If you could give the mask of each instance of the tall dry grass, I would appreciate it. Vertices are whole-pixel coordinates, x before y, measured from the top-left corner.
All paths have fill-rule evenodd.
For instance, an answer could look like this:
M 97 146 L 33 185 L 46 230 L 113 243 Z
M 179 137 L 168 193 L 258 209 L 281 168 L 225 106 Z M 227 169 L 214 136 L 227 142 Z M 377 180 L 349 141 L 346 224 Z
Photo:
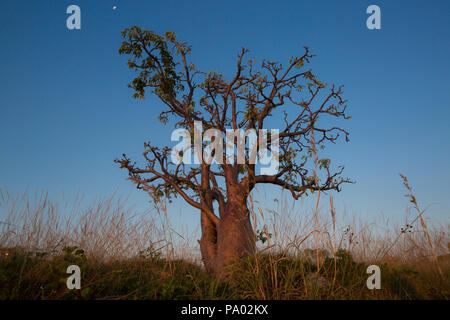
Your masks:
M 409 197 L 414 199 L 413 206 L 406 211 L 404 224 L 392 224 L 388 219 L 381 217 L 372 220 L 343 212 L 337 212 L 333 205 L 333 197 L 329 196 L 329 205 L 318 206 L 318 200 L 312 209 L 303 211 L 296 209 L 288 194 L 279 198 L 276 209 L 264 211 L 264 204 L 258 207 L 251 198 L 252 218 L 255 230 L 263 230 L 268 236 L 264 244 L 259 243 L 259 252 L 265 252 L 267 256 L 256 255 L 250 272 L 246 274 L 253 281 L 253 289 L 248 293 L 249 297 L 258 299 L 323 298 L 431 298 L 449 298 L 450 280 L 450 243 L 449 224 L 438 221 L 432 221 L 425 224 L 423 216 L 424 212 L 419 210 L 417 202 L 408 184 Z M 300 290 L 286 282 L 280 283 L 278 274 L 284 271 L 284 277 L 289 278 L 289 270 L 286 274 L 284 262 L 293 258 L 309 262 L 312 268 L 299 271 L 304 283 Z M 384 267 L 385 279 L 389 284 L 389 288 L 382 292 L 366 290 L 364 279 L 365 267 L 372 264 Z M 353 270 L 348 270 L 348 276 L 361 278 L 353 283 L 354 287 L 344 288 L 336 283 L 337 267 L 342 261 L 342 252 L 351 256 L 351 265 L 360 267 L 357 273 Z M 264 268 L 263 264 L 271 266 L 266 272 L 272 280 L 269 286 L 266 280 L 259 276 Z M 327 261 L 331 268 L 322 270 Z M 339 276 L 341 280 L 346 277 L 341 270 Z M 291 268 L 304 268 L 298 265 L 291 265 Z M 313 275 L 320 272 L 325 277 Z M 311 288 L 308 282 L 316 285 Z M 262 289 L 270 286 L 270 290 Z M 316 200 L 320 197 L 318 193 Z
M 333 197 L 329 196 L 330 204 L 308 210 L 296 209 L 288 194 L 282 194 L 275 209 L 266 210 L 253 204 L 252 212 L 255 229 L 263 229 L 272 235 L 265 246 L 260 246 L 260 250 L 289 251 L 294 252 L 312 249 L 315 255 L 316 249 L 329 251 L 330 256 L 340 249 L 348 250 L 356 260 L 376 263 L 391 262 L 395 260 L 403 263 L 434 259 L 430 247 L 428 239 L 415 212 L 409 209 L 404 212 L 404 224 L 394 223 L 382 216 L 370 219 L 354 213 L 344 212 L 337 212 L 333 205 Z M 430 221 L 428 227 L 428 233 L 438 256 L 449 254 L 450 234 L 450 224 L 440 221 Z M 317 240 L 313 235 L 317 230 L 319 236 Z
M 103 261 L 131 258 L 145 252 L 149 254 L 157 252 L 173 258 L 190 257 L 188 250 L 191 240 L 188 233 L 182 236 L 171 227 L 166 211 L 162 212 L 160 208 L 137 213 L 133 206 L 129 205 L 127 198 L 121 198 L 114 194 L 107 198 L 96 200 L 86 204 L 82 195 L 77 194 L 74 198 L 65 201 L 61 204 L 52 201 L 48 196 L 47 192 L 31 195 L 26 192 L 12 196 L 7 190 L 0 188 L 0 247 L 18 247 L 26 250 L 44 252 L 51 254 L 60 252 L 64 247 L 75 246 L 83 249 L 87 256 Z
M 156 272 L 154 268 L 137 265 L 135 258 L 141 256 L 159 257 L 164 259 L 164 266 L 157 274 L 158 281 L 167 281 L 153 289 L 152 294 L 138 297 L 176 297 L 175 282 L 188 280 L 182 288 L 191 287 L 195 295 L 183 298 L 225 298 L 275 299 L 358 298 L 391 298 L 448 297 L 450 266 L 449 261 L 449 225 L 436 221 L 428 224 L 425 231 L 416 211 L 406 211 L 404 225 L 391 224 L 387 219 L 380 218 L 370 221 L 359 216 L 337 211 L 333 206 L 333 198 L 329 197 L 326 204 L 317 205 L 311 210 L 297 210 L 288 194 L 282 193 L 274 209 L 268 209 L 262 200 L 266 197 L 257 190 L 250 199 L 250 208 L 254 228 L 258 238 L 258 253 L 251 260 L 242 273 L 237 274 L 240 285 L 229 292 L 203 276 L 199 277 L 197 269 L 189 271 L 189 265 L 183 266 L 185 274 L 180 274 L 179 259 L 193 264 L 201 268 L 199 250 L 196 246 L 199 236 L 197 228 L 193 233 L 189 227 L 174 229 L 170 208 L 163 202 L 145 212 L 138 213 L 124 198 L 114 196 L 85 205 L 82 197 L 78 196 L 61 204 L 52 202 L 45 192 L 31 198 L 27 193 L 12 195 L 2 188 L 0 192 L 0 247 L 21 247 L 24 251 L 43 252 L 56 256 L 69 246 L 82 248 L 88 260 L 110 264 L 111 271 L 101 279 L 93 275 L 89 283 L 98 285 L 117 275 L 114 264 L 123 261 L 131 264 L 128 268 L 131 277 L 136 271 L 139 275 Z M 420 278 L 414 292 L 423 290 L 423 295 L 414 295 L 392 293 L 391 289 L 380 292 L 367 290 L 363 281 L 367 276 L 363 267 L 370 264 L 388 266 L 392 284 L 403 286 L 420 271 Z M 348 274 L 342 263 L 347 254 L 350 256 Z M 438 293 L 428 293 L 434 288 L 440 288 Z M 117 297 L 128 298 L 129 293 L 123 293 Z M 407 278 L 402 278 L 402 272 L 408 272 Z M 117 268 L 123 271 L 123 265 L 119 263 Z

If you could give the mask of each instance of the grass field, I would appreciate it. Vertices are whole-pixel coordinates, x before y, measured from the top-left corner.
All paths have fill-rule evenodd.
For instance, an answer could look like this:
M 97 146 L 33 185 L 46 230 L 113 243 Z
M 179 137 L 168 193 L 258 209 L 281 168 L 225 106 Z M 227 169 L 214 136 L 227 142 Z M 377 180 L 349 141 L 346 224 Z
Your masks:
M 300 214 L 291 212 L 287 201 L 281 201 L 278 212 L 257 208 L 251 200 L 252 217 L 258 239 L 259 254 L 239 262 L 239 269 L 228 283 L 218 281 L 209 276 L 202 267 L 197 242 L 198 234 L 188 232 L 181 234 L 173 229 L 166 207 L 160 206 L 148 213 L 136 214 L 115 196 L 82 209 L 79 197 L 69 203 L 59 204 L 51 202 L 44 193 L 33 202 L 26 194 L 12 196 L 5 189 L 0 192 L 0 299 L 314 299 L 448 299 L 450 295 L 450 249 L 449 226 L 439 223 L 423 225 L 419 216 L 412 211 L 405 219 L 410 222 L 400 227 L 381 221 L 365 221 L 336 212 L 333 208 L 331 197 L 329 206 Z M 81 270 L 81 290 L 69 290 L 66 285 L 68 265 L 77 264 Z M 368 266 L 374 264 L 381 268 L 381 289 L 369 290 L 366 285 Z

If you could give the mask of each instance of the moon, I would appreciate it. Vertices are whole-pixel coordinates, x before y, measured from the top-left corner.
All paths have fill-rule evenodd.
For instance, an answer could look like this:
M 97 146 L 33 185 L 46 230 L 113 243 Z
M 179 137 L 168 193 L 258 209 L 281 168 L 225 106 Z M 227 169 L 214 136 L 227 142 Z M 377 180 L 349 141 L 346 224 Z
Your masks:
M 112 8 L 114 10 L 118 9 L 116 8 L 118 7 L 114 5 Z

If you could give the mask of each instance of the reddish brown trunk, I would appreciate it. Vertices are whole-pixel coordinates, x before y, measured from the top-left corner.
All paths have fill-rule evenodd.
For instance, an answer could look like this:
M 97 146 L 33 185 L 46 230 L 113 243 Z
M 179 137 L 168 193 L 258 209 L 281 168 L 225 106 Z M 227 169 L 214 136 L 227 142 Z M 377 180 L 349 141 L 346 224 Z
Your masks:
M 204 213 L 202 213 L 202 239 L 199 241 L 203 262 L 207 271 L 212 274 L 218 277 L 222 277 L 232 272 L 232 268 L 233 262 L 243 257 L 253 254 L 255 251 L 255 237 L 250 220 L 250 213 L 246 205 L 241 201 L 232 201 L 231 198 L 226 207 L 224 214 L 220 219 L 217 226 L 212 223 Z
M 201 216 L 201 226 L 202 236 L 199 242 L 203 263 L 208 273 L 213 274 L 215 269 L 215 263 L 217 255 L 217 232 L 216 225 L 208 218 L 206 213 L 202 211 Z
M 229 202 L 226 208 L 224 217 L 221 218 L 217 229 L 217 248 L 216 269 L 216 273 L 219 277 L 225 275 L 232 271 L 232 263 L 243 257 L 249 256 L 255 252 L 255 237 L 250 220 L 250 212 L 245 204 L 237 202 Z

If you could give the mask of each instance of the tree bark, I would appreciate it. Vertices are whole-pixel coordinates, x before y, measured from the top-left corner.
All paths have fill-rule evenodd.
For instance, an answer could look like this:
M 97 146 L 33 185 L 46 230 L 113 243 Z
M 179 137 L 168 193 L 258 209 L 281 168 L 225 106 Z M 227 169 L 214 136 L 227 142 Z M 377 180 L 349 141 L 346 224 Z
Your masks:
M 202 211 L 201 214 L 201 230 L 202 234 L 201 239 L 199 242 L 203 263 L 207 272 L 213 274 L 215 270 L 216 261 L 217 253 L 217 227 L 208 217 L 206 213 Z
M 256 249 L 256 240 L 254 232 L 251 225 L 250 214 L 246 204 L 242 199 L 236 200 L 232 197 L 227 203 L 224 213 L 216 226 L 202 211 L 201 221 L 202 231 L 202 236 L 199 242 L 203 261 L 206 271 L 218 278 L 225 278 L 233 272 L 233 262 L 237 262 L 241 258 L 254 254 Z
M 224 217 L 220 219 L 217 230 L 217 246 L 216 269 L 215 271 L 217 276 L 221 277 L 229 275 L 233 270 L 232 262 L 237 262 L 238 259 L 254 254 L 256 249 L 255 239 L 256 240 L 250 221 L 250 213 L 245 203 L 237 201 L 230 200 L 227 204 Z

